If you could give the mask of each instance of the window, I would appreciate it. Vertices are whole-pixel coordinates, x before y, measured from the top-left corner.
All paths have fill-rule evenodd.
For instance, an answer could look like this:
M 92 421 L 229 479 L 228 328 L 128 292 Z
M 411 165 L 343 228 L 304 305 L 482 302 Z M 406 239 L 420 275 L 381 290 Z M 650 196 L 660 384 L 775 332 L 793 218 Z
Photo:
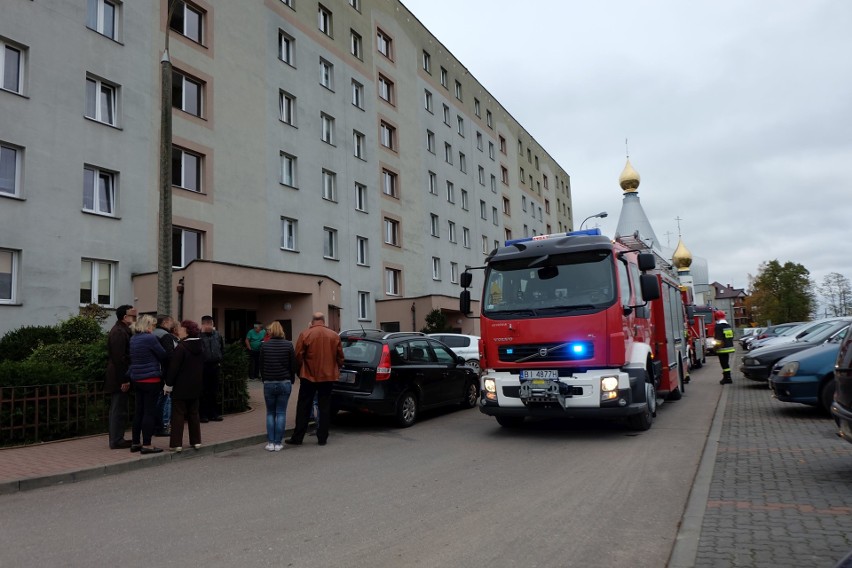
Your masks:
M 545 212 L 546 214 L 550 214 L 550 204 L 549 200 L 545 199 Z
M 389 59 L 393 59 L 392 46 L 392 39 L 385 33 L 381 30 L 377 30 L 377 49 L 379 53 L 380 53 Z
M 524 238 L 529 237 L 529 231 L 528 226 L 529 225 L 525 224 L 523 226 L 523 236 L 526 237 Z
M 479 118 L 481 118 L 481 110 L 480 101 L 476 98 L 474 98 L 474 109 L 475 115 Z
M 459 116 L 457 116 L 457 130 L 459 135 L 463 137 L 464 137 L 464 121 L 463 117 Z
M 2 54 L 0 54 L 0 77 L 2 77 L 2 83 L 0 87 L 5 90 L 21 94 L 23 91 L 23 55 L 22 50 L 16 47 L 0 41 L 0 48 L 2 48 Z
M 296 107 L 296 98 L 292 95 L 283 91 L 280 91 L 280 100 L 279 104 L 280 120 L 285 123 L 295 127 Z
M 87 77 L 86 82 L 86 97 L 85 116 L 94 120 L 107 124 L 115 126 L 116 88 L 100 80 Z
M 380 123 L 380 143 L 385 147 L 392 150 L 396 149 L 396 129 L 392 126 L 382 120 Z
M 327 61 L 321 58 L 319 63 L 320 79 L 320 84 L 330 90 L 333 90 L 333 65 Z
M 543 183 L 545 190 L 548 190 L 549 188 L 548 179 L 547 175 L 543 175 Z
M 500 152 L 505 155 L 506 153 L 506 138 L 501 135 L 500 134 L 499 139 Z
M 486 235 L 482 235 L 481 238 L 481 251 L 484 255 L 488 253 L 488 239 Z
M 428 188 L 430 194 L 437 195 L 437 177 L 435 173 L 430 171 L 428 174 Z
M 358 320 L 365 320 L 369 319 L 370 292 L 360 291 L 358 293 Z
M 333 22 L 332 17 L 332 12 L 320 4 L 318 10 L 318 29 L 329 37 L 333 37 L 333 30 L 332 26 Z
M 484 200 L 480 200 L 480 215 L 481 219 L 486 220 L 487 220 L 487 208 L 486 203 Z
M 526 154 L 527 152 L 527 157 L 528 163 L 532 163 L 532 156 L 530 148 L 527 148 Z
M 433 97 L 431 92 L 427 88 L 424 91 L 424 108 L 431 113 L 433 110 Z
M 361 266 L 368 266 L 368 240 L 366 237 L 356 236 L 356 263 Z
M 389 295 L 400 295 L 401 271 L 396 269 L 385 268 L 386 292 Z
M 395 220 L 386 217 L 384 220 L 384 243 L 399 247 L 400 242 L 399 239 L 399 222 Z
M 349 0 L 349 5 L 355 9 L 355 10 L 360 12 L 361 10 L 361 4 L 360 0 Z
M 0 249 L 0 303 L 16 303 L 18 263 L 18 255 L 17 251 L 5 249 Z
M 436 257 L 432 257 L 432 279 L 438 281 L 441 279 L 440 268 L 440 258 Z
M 364 108 L 364 89 L 363 85 L 353 79 L 352 82 L 352 104 L 357 107 L 363 110 Z
M 291 8 L 293 8 L 293 4 L 294 0 L 281 0 L 283 4 Z
M 455 262 L 450 262 L 450 269 L 451 271 L 450 275 L 450 279 L 451 283 L 458 284 L 458 274 L 459 276 L 458 268 L 458 264 Z
M 469 201 L 468 194 L 467 190 L 463 189 L 460 190 L 461 196 L 461 208 L 466 211 L 468 210 L 469 206 Z
M 466 173 L 467 168 L 466 167 L 466 157 L 464 153 L 460 152 L 459 153 L 459 167 L 461 172 Z
M 450 164 L 454 163 L 453 162 L 453 154 L 452 147 L 449 143 L 445 143 L 445 161 Z
M 520 139 L 518 142 L 518 151 L 519 155 L 523 156 L 523 143 Z
M 21 160 L 23 151 L 19 148 L 4 143 L 0 145 L 0 194 L 15 196 L 20 196 L 21 191 L 20 184 Z
M 281 152 L 281 183 L 287 186 L 293 187 L 297 187 L 297 167 L 296 169 L 297 159 L 295 156 Z
M 367 187 L 364 185 L 356 182 L 354 185 L 355 193 L 355 209 L 359 211 L 366 212 L 367 210 Z
M 172 152 L 172 185 L 192 191 L 198 192 L 202 192 L 202 166 L 203 158 L 201 155 L 188 151 L 173 145 Z
M 450 124 L 450 109 L 449 109 L 448 105 L 444 104 L 443 105 L 443 121 L 448 127 Z
M 186 266 L 194 260 L 202 258 L 202 233 L 197 231 L 178 227 L 173 227 L 172 234 L 172 262 L 173 268 L 182 268 Z
M 337 202 L 336 189 L 336 173 L 323 169 L 322 172 L 322 195 L 323 199 L 334 202 Z
M 433 132 L 427 129 L 426 142 L 427 142 L 426 147 L 428 151 L 434 154 L 435 152 L 435 136 Z
M 508 176 L 508 170 L 505 166 L 501 166 L 501 179 L 502 183 L 507 184 L 509 183 Z
M 328 115 L 321 113 L 321 140 L 329 144 L 334 144 L 334 127 L 335 119 Z
M 354 156 L 360 159 L 365 159 L 365 150 L 366 144 L 365 139 L 365 135 L 357 131 L 353 131 L 353 138 Z
M 454 184 L 448 180 L 446 183 L 446 195 L 448 203 L 455 203 L 455 197 Z
M 282 224 L 281 248 L 286 250 L 295 251 L 297 250 L 297 235 L 298 221 L 290 218 L 283 217 L 281 218 Z
M 203 32 L 204 12 L 200 9 L 188 3 L 181 0 L 176 0 L 174 7 L 174 11 L 170 23 L 170 28 L 199 44 L 203 44 Z
M 448 240 L 453 243 L 457 243 L 456 225 L 453 221 L 448 221 Z
M 455 96 L 458 100 L 462 101 L 462 86 L 460 82 L 459 81 L 455 81 Z
M 94 30 L 103 35 L 112 39 L 117 39 L 119 5 L 113 1 L 107 0 L 87 0 L 87 27 Z
M 520 182 L 521 184 L 525 184 L 525 172 L 523 167 L 519 167 L 519 174 Z
M 295 39 L 279 29 L 279 59 L 292 66 L 296 65 L 294 57 L 295 53 Z
M 478 181 L 480 185 L 484 186 L 485 184 L 485 171 L 483 167 L 482 166 L 478 166 Z
M 522 209 L 525 213 L 527 210 L 527 201 L 526 196 L 522 196 Z
M 482 151 L 483 149 L 483 137 L 481 132 L 477 131 L 476 134 L 476 146 L 478 150 Z
M 535 169 L 538 171 L 540 168 L 539 159 L 537 155 L 535 155 L 534 158 Z
M 510 202 L 509 198 L 503 196 L 502 201 L 502 209 L 504 214 L 507 215 L 511 215 L 510 208 Z
M 486 113 L 486 123 L 488 127 L 493 129 L 493 122 L 492 115 L 491 111 L 487 110 Z
M 114 290 L 114 276 L 115 264 L 111 262 L 83 259 L 81 263 L 80 304 L 85 305 L 94 303 L 106 307 L 113 306 Z
M 379 74 L 378 88 L 379 86 L 379 96 L 388 103 L 393 104 L 394 102 L 394 83 L 385 77 Z
M 338 233 L 336 229 L 324 227 L 324 245 L 323 254 L 324 258 L 333 259 L 337 259 L 338 255 Z
M 444 67 L 440 67 L 440 82 L 443 87 L 448 88 L 448 75 L 447 71 Z
M 488 154 L 490 159 L 494 160 L 494 146 L 493 142 L 489 141 L 489 147 Z
M 430 74 L 431 74 L 431 56 L 425 49 L 422 53 L 422 66 L 423 70 Z
M 382 188 L 384 194 L 395 198 L 399 198 L 397 184 L 397 175 L 386 169 L 382 169 Z
M 508 240 L 507 241 L 512 239 L 512 231 L 509 229 L 504 229 L 504 240 Z
M 84 172 L 83 208 L 85 211 L 109 215 L 115 215 L 115 174 L 88 166 L 85 166 Z
M 358 33 L 353 30 L 350 30 L 350 51 L 352 55 L 359 59 L 363 59 L 363 46 L 362 37 Z
M 463 237 L 463 245 L 464 247 L 469 249 L 470 247 L 470 232 L 469 228 L 465 227 L 464 226 L 462 231 Z
M 172 106 L 200 118 L 203 114 L 203 99 L 204 83 L 185 74 L 176 70 L 173 73 L 172 96 Z
M 496 207 L 492 207 L 492 222 L 496 227 L 499 223 L 498 218 L 498 211 Z
M 490 186 L 492 193 L 496 193 L 497 189 L 497 187 L 496 176 L 492 174 L 490 177 Z
M 430 232 L 431 236 L 439 238 L 439 219 L 438 215 L 434 214 L 430 214 Z

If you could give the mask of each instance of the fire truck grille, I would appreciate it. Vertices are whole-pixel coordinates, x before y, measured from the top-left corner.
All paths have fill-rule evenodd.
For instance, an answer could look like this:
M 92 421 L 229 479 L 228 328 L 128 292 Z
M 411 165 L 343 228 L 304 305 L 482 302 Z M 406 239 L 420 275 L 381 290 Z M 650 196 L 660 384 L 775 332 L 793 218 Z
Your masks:
M 568 343 L 551 343 L 522 345 L 500 346 L 498 350 L 499 361 L 511 363 L 521 360 L 525 362 L 556 362 L 586 360 L 594 357 L 594 347 L 592 342 L 572 342 Z

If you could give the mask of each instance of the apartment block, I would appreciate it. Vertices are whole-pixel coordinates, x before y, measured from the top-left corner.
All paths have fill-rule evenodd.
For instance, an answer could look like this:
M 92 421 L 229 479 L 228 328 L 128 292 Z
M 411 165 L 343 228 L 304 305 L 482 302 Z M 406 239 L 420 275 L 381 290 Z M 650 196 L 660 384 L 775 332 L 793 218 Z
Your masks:
M 477 321 L 458 313 L 459 276 L 466 268 L 480 266 L 486 254 L 505 239 L 569 230 L 573 226 L 569 175 L 458 60 L 398 0 L 308 0 L 177 1 L 170 19 L 167 1 L 53 0 L 49 3 L 14 0 L 4 5 L 0 31 L 0 333 L 19 326 L 52 323 L 93 302 L 110 309 L 129 302 L 144 312 L 156 311 L 160 157 L 161 67 L 165 44 L 172 67 L 172 242 L 175 315 L 195 319 L 210 313 L 228 340 L 238 340 L 254 321 L 280 320 L 291 337 L 308 325 L 312 311 L 327 312 L 331 328 L 420 329 L 431 309 L 443 310 L 454 329 L 476 332 Z M 474 270 L 474 286 L 481 286 L 482 273 Z

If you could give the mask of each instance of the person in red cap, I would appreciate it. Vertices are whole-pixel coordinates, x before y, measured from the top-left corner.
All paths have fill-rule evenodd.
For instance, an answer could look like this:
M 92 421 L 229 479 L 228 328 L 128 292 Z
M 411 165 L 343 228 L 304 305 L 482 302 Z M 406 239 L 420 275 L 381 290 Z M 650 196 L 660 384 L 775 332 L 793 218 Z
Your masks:
M 733 339 L 734 335 L 733 329 L 728 323 L 726 319 L 726 315 L 724 311 L 718 310 L 713 314 L 716 321 L 714 337 L 717 341 L 717 346 L 716 350 L 722 369 L 723 377 L 719 384 L 732 384 L 730 364 L 730 356 L 735 350 Z

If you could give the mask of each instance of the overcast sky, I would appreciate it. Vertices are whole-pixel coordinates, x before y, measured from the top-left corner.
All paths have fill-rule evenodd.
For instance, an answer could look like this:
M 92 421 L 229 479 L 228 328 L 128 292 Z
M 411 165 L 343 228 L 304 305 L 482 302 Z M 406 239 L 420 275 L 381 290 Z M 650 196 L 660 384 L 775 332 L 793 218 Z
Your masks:
M 831 271 L 852 279 L 852 32 L 852 1 L 848 0 L 601 0 L 402 0 L 409 9 L 570 174 L 575 222 L 604 210 L 610 215 L 598 223 L 605 235 L 613 236 L 623 200 L 618 178 L 625 164 L 625 138 L 629 139 L 630 161 L 641 176 L 639 199 L 661 243 L 676 247 L 680 216 L 682 239 L 693 255 L 707 258 L 711 280 L 745 289 L 762 261 L 797 262 L 809 270 L 816 285 Z

